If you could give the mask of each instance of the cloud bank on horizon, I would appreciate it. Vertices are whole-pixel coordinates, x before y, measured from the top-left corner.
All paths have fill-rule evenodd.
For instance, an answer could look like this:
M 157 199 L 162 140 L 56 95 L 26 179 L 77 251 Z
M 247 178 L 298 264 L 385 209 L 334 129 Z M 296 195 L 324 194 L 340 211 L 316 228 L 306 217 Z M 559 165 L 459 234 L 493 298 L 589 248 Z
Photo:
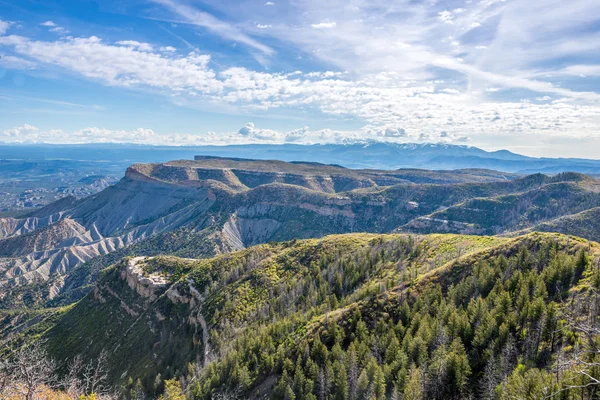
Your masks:
M 0 140 L 10 142 L 41 142 L 62 143 L 123 142 L 157 144 L 334 143 L 362 140 L 463 143 L 542 154 L 564 151 L 566 156 L 593 156 L 592 148 L 600 139 L 600 16 L 596 0 L 559 1 L 555 0 L 425 0 L 371 1 L 349 0 L 276 2 L 199 0 L 53 1 L 27 9 L 0 3 L 0 100 L 6 105 L 0 111 Z

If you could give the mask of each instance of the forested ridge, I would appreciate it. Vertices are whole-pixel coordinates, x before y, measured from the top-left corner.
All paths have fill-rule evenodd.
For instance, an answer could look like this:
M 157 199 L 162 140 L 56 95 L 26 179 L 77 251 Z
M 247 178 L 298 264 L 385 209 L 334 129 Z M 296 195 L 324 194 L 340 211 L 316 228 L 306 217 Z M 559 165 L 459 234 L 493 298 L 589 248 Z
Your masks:
M 253 332 L 239 339 L 235 348 L 225 359 L 207 368 L 191 391 L 196 398 L 211 398 L 215 389 L 244 390 L 276 371 L 279 378 L 271 394 L 273 398 L 295 399 L 474 398 L 543 398 L 555 394 L 560 398 L 587 398 L 595 393 L 595 386 L 565 390 L 571 386 L 588 385 L 590 378 L 575 372 L 580 366 L 573 360 L 583 342 L 574 320 L 597 309 L 597 299 L 594 290 L 598 285 L 598 270 L 592 270 L 587 246 L 568 244 L 563 237 L 534 236 L 495 249 L 478 253 L 431 272 L 401 287 L 366 298 L 345 308 L 331 311 L 304 326 L 305 332 L 299 335 L 292 320 L 271 326 L 257 335 Z M 595 373 L 597 368 L 593 367 L 588 372 Z M 290 336 L 301 339 L 290 341 Z
M 267 244 L 206 260 L 155 257 L 136 261 L 146 276 L 162 277 L 166 283 L 152 293 L 129 285 L 123 272 L 129 259 L 106 270 L 95 291 L 74 306 L 56 312 L 50 325 L 38 331 L 35 324 L 23 334 L 40 337 L 64 374 L 70 361 L 81 354 L 85 360 L 107 357 L 107 381 L 122 398 L 214 399 L 221 398 L 329 399 L 366 399 L 561 398 L 570 399 L 595 398 L 600 371 L 597 365 L 599 263 L 600 244 L 559 234 L 534 233 L 512 239 L 453 235 L 340 235 L 317 239 Z

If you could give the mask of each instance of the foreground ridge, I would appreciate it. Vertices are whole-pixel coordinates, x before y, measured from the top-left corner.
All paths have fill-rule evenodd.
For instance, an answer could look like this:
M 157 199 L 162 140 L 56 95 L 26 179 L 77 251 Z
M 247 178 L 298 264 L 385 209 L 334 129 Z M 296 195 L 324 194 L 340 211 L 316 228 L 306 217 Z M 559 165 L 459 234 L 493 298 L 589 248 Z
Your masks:
M 127 259 L 105 271 L 95 290 L 73 307 L 56 315 L 56 324 L 44 334 L 52 354 L 65 361 L 81 353 L 93 358 L 106 348 L 110 358 L 112 380 L 126 386 L 139 379 L 146 392 L 158 394 L 163 388 L 155 380 L 186 376 L 183 388 L 195 398 L 212 398 L 216 393 L 235 394 L 240 398 L 319 395 L 320 387 L 330 378 L 330 394 L 365 396 L 371 389 L 377 399 L 420 390 L 421 396 L 462 398 L 485 391 L 495 396 L 521 396 L 521 380 L 547 379 L 549 390 L 556 390 L 578 378 L 569 371 L 560 382 L 551 383 L 558 350 L 577 345 L 578 330 L 559 321 L 592 310 L 599 278 L 600 244 L 560 234 L 534 233 L 514 238 L 449 235 L 383 235 L 353 234 L 329 236 L 325 238 L 266 244 L 203 261 L 161 256 Z M 568 359 L 576 354 L 573 349 L 560 355 Z M 196 366 L 192 371 L 186 365 L 191 362 Z

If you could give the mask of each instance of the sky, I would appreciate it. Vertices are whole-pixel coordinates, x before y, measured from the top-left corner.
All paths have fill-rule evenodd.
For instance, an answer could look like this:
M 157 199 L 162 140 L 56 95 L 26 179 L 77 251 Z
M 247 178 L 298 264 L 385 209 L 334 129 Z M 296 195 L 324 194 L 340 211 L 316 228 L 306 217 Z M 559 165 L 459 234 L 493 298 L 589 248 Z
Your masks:
M 267 143 L 348 143 L 371 140 L 406 143 L 444 143 L 475 146 L 488 150 L 506 149 L 532 156 L 600 158 L 600 9 L 596 0 L 259 0 L 0 0 L 0 141 L 64 143 L 115 142 L 172 145 Z

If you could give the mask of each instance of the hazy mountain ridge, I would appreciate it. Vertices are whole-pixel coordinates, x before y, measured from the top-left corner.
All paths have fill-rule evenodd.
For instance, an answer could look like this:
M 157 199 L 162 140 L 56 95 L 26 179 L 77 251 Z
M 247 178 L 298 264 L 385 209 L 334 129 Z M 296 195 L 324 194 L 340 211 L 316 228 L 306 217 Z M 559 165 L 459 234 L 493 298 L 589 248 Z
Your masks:
M 407 169 L 417 168 L 430 170 L 487 169 L 528 174 L 540 172 L 550 174 L 568 171 L 573 171 L 600 176 L 600 160 L 536 158 L 523 156 L 503 150 L 489 152 L 471 146 L 444 144 L 410 143 L 402 144 L 370 141 L 340 144 L 318 144 L 308 145 L 292 144 L 270 145 L 264 144 L 220 146 L 150 146 L 126 144 L 97 144 L 63 145 L 40 144 L 0 145 L 0 194 L 0 211 L 6 216 L 20 215 L 45 205 L 65 195 L 73 195 L 80 198 L 96 193 L 117 180 L 130 165 L 137 163 L 161 163 L 179 159 L 192 159 L 197 155 L 269 160 L 296 161 L 339 165 L 350 168 L 363 168 L 392 170 L 400 168 Z

